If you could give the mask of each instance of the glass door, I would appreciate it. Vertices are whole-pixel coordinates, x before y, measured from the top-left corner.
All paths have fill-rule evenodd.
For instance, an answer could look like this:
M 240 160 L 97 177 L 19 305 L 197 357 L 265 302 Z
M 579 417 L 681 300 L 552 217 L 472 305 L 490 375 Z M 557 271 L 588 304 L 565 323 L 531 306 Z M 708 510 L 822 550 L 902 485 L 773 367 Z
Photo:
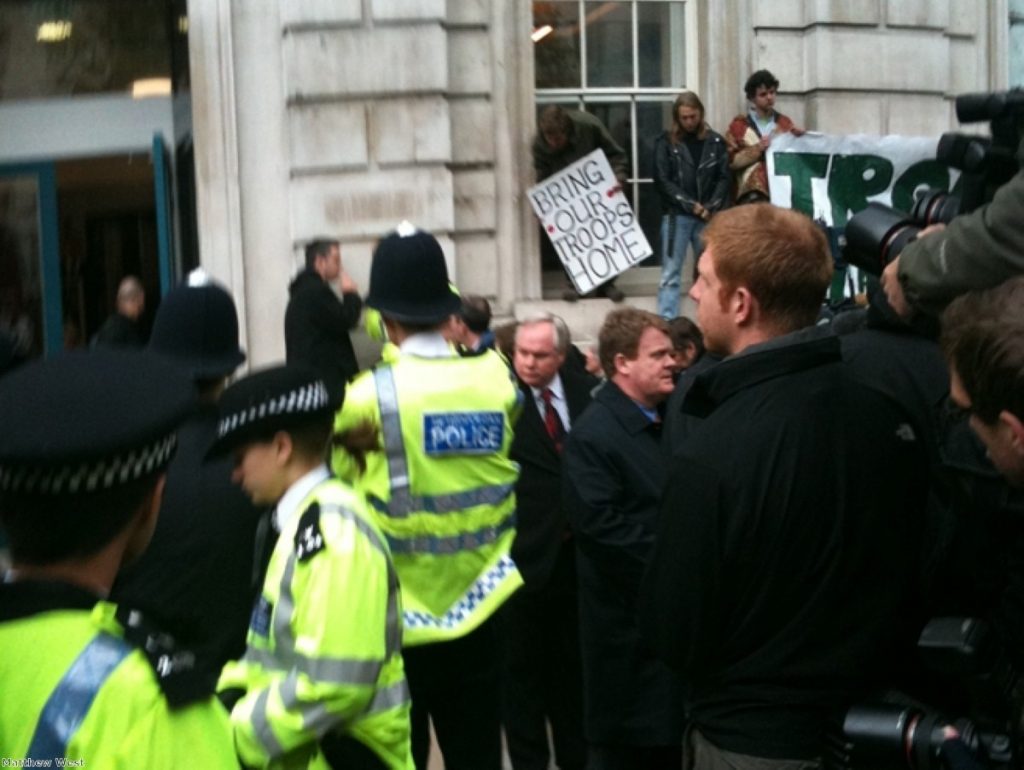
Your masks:
M 63 348 L 61 285 L 55 170 L 52 163 L 0 164 L 0 330 L 13 340 L 17 354 L 25 358 L 54 354 Z

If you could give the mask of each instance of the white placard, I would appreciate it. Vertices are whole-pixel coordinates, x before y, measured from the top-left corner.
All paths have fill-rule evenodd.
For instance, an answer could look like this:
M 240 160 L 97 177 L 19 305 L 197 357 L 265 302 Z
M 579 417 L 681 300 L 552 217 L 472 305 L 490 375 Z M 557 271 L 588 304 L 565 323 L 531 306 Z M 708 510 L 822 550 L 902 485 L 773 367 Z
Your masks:
M 580 294 L 586 294 L 654 253 L 602 150 L 598 149 L 527 190 L 532 206 L 574 286 Z

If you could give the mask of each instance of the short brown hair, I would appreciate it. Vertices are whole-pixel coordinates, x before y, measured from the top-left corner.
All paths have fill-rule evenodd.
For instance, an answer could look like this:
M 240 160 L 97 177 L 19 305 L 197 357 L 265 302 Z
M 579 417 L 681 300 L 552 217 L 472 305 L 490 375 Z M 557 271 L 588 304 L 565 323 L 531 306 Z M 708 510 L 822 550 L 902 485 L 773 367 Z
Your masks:
M 713 252 L 715 269 L 726 293 L 744 285 L 756 298 L 765 320 L 780 333 L 788 333 L 815 323 L 833 273 L 833 264 L 824 234 L 808 217 L 801 213 L 762 203 L 732 208 L 716 214 L 704 232 L 705 241 Z
M 971 400 L 971 411 L 987 424 L 994 424 L 1004 409 L 1024 420 L 1024 276 L 1019 276 L 991 289 L 964 294 L 952 302 L 942 316 L 941 346 L 948 361 L 958 376 Z
M 639 341 L 645 329 L 654 328 L 669 335 L 668 323 L 663 319 L 652 313 L 630 307 L 613 310 L 607 315 L 599 332 L 598 338 L 600 363 L 607 378 L 611 379 L 615 372 L 614 360 L 618 354 L 622 354 L 628 359 L 635 359 L 638 353 Z

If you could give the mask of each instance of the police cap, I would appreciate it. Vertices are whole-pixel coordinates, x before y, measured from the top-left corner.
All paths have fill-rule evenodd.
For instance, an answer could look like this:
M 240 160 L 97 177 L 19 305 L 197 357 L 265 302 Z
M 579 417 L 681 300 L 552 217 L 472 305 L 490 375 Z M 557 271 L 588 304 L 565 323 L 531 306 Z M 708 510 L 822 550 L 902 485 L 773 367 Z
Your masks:
M 218 437 L 208 453 L 208 458 L 220 456 L 248 443 L 270 439 L 274 433 L 330 418 L 337 405 L 331 402 L 327 389 L 320 375 L 313 368 L 298 364 L 287 364 L 256 372 L 234 383 L 225 390 L 218 403 Z
M 72 351 L 52 359 L 29 362 L 0 381 L 0 493 L 35 496 L 72 495 L 108 491 L 150 475 L 167 466 L 176 445 L 176 428 L 194 405 L 194 386 L 178 368 L 152 353 L 122 349 L 95 348 L 88 351 Z

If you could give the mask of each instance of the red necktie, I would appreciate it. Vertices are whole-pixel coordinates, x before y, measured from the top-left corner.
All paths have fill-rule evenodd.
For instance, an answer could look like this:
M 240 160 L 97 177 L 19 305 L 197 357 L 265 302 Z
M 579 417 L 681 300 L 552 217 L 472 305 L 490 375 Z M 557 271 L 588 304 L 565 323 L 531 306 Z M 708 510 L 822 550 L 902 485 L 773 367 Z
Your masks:
M 545 408 L 544 413 L 544 419 L 546 430 L 553 441 L 557 451 L 561 452 L 565 431 L 563 424 L 557 412 L 552 403 L 553 392 L 549 388 L 544 388 L 541 393 Z

